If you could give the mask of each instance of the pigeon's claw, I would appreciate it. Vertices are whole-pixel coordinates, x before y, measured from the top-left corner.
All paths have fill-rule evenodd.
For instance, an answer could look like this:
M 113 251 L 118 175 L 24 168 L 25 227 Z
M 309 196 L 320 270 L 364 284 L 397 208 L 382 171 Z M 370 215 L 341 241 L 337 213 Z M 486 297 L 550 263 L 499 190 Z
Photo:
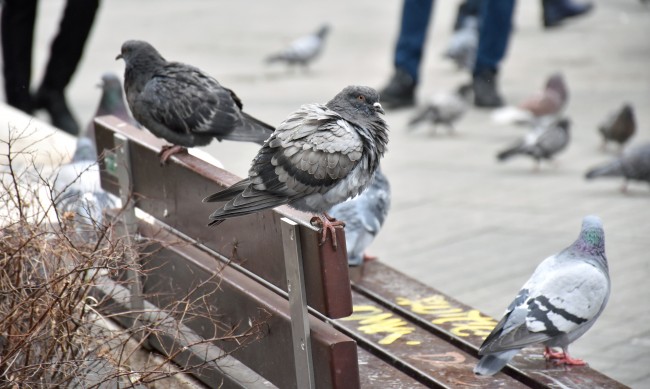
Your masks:
M 565 353 L 563 352 L 558 352 L 552 351 L 554 350 L 549 347 L 545 347 L 544 356 L 545 359 L 548 360 L 557 359 L 561 359 L 565 358 Z
M 567 365 L 582 366 L 586 365 L 586 361 L 585 363 L 584 360 L 572 358 L 565 349 L 561 352 L 555 352 L 550 348 L 546 346 L 544 353 L 544 357 L 548 360 L 552 360 L 555 364 L 562 365 Z
M 185 147 L 177 145 L 167 145 L 162 146 L 160 154 L 159 152 L 160 158 L 160 162 L 161 166 L 166 164 L 167 161 L 172 155 L 182 153 L 186 153 L 189 151 Z
M 337 249 L 336 228 L 344 228 L 346 224 L 342 221 L 339 221 L 325 213 L 313 217 L 311 220 L 312 225 L 318 226 L 321 230 L 321 238 L 320 245 L 322 245 L 326 242 L 328 233 L 328 231 L 331 236 L 333 249 Z

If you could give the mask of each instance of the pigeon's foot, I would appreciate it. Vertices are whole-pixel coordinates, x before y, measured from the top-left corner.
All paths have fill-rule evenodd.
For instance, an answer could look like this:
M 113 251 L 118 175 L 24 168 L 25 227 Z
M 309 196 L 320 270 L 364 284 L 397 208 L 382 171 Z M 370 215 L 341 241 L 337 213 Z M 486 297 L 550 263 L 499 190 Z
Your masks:
M 159 153 L 160 157 L 160 163 L 161 165 L 165 165 L 167 161 L 172 155 L 182 153 L 186 153 L 189 151 L 185 147 L 177 145 L 166 145 L 161 148 L 161 152 Z
M 561 359 L 565 358 L 565 354 L 562 350 L 562 352 L 556 352 L 551 349 L 552 348 L 546 347 L 545 348 L 544 353 L 544 357 L 546 360 Z
M 315 225 L 321 228 L 321 238 L 320 245 L 322 245 L 326 242 L 328 233 L 331 235 L 332 243 L 334 249 L 337 249 L 336 228 L 344 228 L 346 224 L 342 221 L 339 221 L 324 212 L 321 216 L 321 214 L 314 216 L 311 220 L 312 225 Z
M 554 352 L 550 347 L 546 347 L 544 352 L 544 356 L 546 360 L 552 360 L 555 364 L 562 365 L 566 365 L 583 366 L 587 363 L 580 359 L 571 358 L 566 349 L 560 352 Z
M 370 255 L 366 253 L 364 253 L 363 256 L 363 262 L 366 263 L 375 261 L 379 258 L 376 256 Z

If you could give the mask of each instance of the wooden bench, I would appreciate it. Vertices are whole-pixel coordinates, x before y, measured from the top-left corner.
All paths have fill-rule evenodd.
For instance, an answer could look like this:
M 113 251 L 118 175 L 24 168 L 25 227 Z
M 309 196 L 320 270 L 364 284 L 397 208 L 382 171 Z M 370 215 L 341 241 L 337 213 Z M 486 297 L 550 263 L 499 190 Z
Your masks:
M 479 345 L 497 321 L 378 262 L 367 264 L 361 269 L 352 269 L 352 284 L 343 243 L 336 252 L 328 243 L 319 247 L 317 230 L 309 224 L 310 215 L 284 207 L 228 220 L 215 228 L 207 227 L 208 216 L 216 205 L 201 203 L 202 198 L 240 179 L 191 155 L 176 155 L 161 167 L 157 155 L 163 142 L 147 132 L 133 128 L 113 117 L 100 117 L 95 120 L 97 149 L 106 156 L 101 161 L 102 187 L 117 195 L 126 190 L 117 178 L 118 166 L 129 166 L 129 184 L 136 206 L 150 216 L 134 220 L 140 234 L 160 242 L 157 253 L 143 263 L 146 276 L 141 281 L 142 294 L 149 297 L 146 303 L 164 307 L 187 295 L 208 297 L 224 323 L 236 326 L 264 314 L 268 331 L 259 339 L 240 349 L 227 342 L 216 342 L 215 347 L 231 353 L 231 359 L 222 366 L 198 371 L 195 376 L 209 386 L 239 387 L 322 388 L 412 388 L 422 387 L 553 388 L 621 388 L 625 386 L 587 367 L 558 367 L 543 360 L 540 348 L 524 350 L 501 372 L 490 378 L 473 375 Z M 205 319 L 183 323 L 194 336 L 209 338 L 216 332 L 214 324 Z M 127 161 L 121 161 L 116 148 L 125 144 Z M 181 359 L 180 364 L 201 354 L 197 352 Z M 344 234 L 339 230 L 338 241 L 344 243 Z M 120 310 L 113 306 L 105 308 L 112 313 Z M 218 274 L 218 284 L 207 282 L 214 279 Z

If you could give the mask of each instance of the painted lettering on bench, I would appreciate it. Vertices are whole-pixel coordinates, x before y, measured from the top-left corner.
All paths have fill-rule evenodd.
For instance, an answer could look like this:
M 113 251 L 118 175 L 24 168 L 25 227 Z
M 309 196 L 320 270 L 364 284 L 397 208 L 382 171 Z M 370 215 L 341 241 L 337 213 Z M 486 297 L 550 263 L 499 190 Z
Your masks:
M 458 336 L 465 337 L 473 335 L 486 338 L 497 323 L 493 318 L 483 315 L 476 309 L 468 310 L 452 305 L 443 295 L 433 295 L 427 297 L 416 299 L 410 299 L 402 297 L 397 297 L 396 301 L 398 305 L 409 307 L 411 312 L 425 316 L 433 316 L 431 323 L 438 325 L 451 325 L 450 332 Z
M 408 335 L 415 331 L 415 327 L 409 325 L 409 323 L 402 319 L 397 317 L 393 314 L 371 305 L 355 305 L 351 316 L 341 319 L 345 321 L 357 321 L 359 325 L 357 329 L 365 334 L 381 334 L 385 336 L 377 342 L 382 345 L 387 345 L 391 344 L 403 336 Z M 421 342 L 412 340 L 405 343 L 409 345 L 417 345 Z
M 409 356 L 410 359 L 426 363 L 434 366 L 439 365 L 460 364 L 466 362 L 466 357 L 458 352 L 453 351 L 449 352 L 435 354 L 429 354 L 417 353 Z

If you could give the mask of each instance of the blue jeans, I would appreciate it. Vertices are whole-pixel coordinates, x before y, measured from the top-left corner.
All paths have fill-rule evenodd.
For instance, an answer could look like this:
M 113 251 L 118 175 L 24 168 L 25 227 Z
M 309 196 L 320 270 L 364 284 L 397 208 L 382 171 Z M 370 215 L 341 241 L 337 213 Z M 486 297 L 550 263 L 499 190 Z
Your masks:
M 482 0 L 480 17 L 479 38 L 476 61 L 472 74 L 476 75 L 487 71 L 492 72 L 497 72 L 500 64 L 505 55 L 509 41 L 512 28 L 512 18 L 515 4 L 515 0 Z

